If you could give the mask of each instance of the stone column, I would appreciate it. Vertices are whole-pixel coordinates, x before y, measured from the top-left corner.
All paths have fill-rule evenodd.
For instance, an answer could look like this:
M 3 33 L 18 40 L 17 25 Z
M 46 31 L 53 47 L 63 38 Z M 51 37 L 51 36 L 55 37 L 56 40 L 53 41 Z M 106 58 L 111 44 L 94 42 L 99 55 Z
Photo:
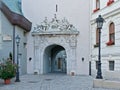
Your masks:
M 39 47 L 34 47 L 34 72 L 35 74 L 39 74 L 39 68 L 40 70 L 39 66 L 40 68 L 39 61 Z
M 40 74 L 40 53 L 39 42 L 39 38 L 40 37 L 36 36 L 34 38 L 34 74 Z
M 71 69 L 70 73 L 72 76 L 76 74 L 76 65 L 77 67 L 76 62 L 76 50 L 77 40 L 75 35 L 72 35 L 70 40 L 71 54 L 71 59 L 70 63 L 71 65 Z

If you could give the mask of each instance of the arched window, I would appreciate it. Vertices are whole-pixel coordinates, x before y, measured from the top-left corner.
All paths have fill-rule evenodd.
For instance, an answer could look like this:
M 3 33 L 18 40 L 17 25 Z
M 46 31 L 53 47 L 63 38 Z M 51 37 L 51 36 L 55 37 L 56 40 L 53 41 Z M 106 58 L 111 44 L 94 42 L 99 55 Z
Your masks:
M 109 42 L 105 43 L 108 45 L 114 45 L 115 43 L 115 26 L 113 22 L 111 24 L 110 22 L 109 29 Z
M 115 30 L 114 23 L 112 22 L 109 27 L 109 41 L 115 42 Z

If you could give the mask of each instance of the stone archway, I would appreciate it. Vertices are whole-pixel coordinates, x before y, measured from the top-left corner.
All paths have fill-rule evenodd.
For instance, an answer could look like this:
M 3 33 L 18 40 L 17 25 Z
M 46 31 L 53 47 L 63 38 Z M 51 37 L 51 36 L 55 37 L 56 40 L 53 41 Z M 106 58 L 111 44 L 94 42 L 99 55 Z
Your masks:
M 59 45 L 53 44 L 55 45 L 51 45 L 46 48 L 43 55 L 43 72 L 46 73 L 52 73 L 50 72 L 54 73 L 58 72 L 62 73 L 66 73 L 66 64 L 67 66 L 66 61 L 66 52 L 64 48 L 65 47 L 63 47 Z
M 50 23 L 48 22 L 47 18 L 40 24 L 42 25 L 36 25 L 38 26 L 34 27 L 34 32 L 33 30 L 32 34 L 34 41 L 34 72 L 41 74 L 57 71 L 62 71 L 63 68 L 61 68 L 62 63 L 61 62 L 62 59 L 60 58 L 59 57 L 57 61 L 58 67 L 58 68 L 53 67 L 56 65 L 50 65 L 55 63 L 55 60 L 53 59 L 57 59 L 54 57 L 57 56 L 58 52 L 60 53 L 60 51 L 65 50 L 67 58 L 66 63 L 67 63 L 66 68 L 67 69 L 66 72 L 68 74 L 75 73 L 76 71 L 76 54 L 77 40 L 77 36 L 79 33 L 73 25 L 68 22 L 65 18 L 61 20 L 58 20 L 56 16 L 55 16 Z M 47 66 L 51 66 L 50 68 Z M 52 63 L 51 62 L 52 60 Z

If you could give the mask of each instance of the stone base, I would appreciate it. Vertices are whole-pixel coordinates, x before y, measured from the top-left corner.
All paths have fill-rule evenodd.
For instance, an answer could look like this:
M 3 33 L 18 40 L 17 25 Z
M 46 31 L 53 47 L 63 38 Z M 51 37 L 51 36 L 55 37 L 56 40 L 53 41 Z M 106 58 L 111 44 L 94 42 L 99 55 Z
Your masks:
M 94 79 L 93 82 L 93 87 L 98 88 L 111 88 L 114 89 L 112 88 L 116 89 L 120 89 L 120 81 L 114 81 L 101 79 Z

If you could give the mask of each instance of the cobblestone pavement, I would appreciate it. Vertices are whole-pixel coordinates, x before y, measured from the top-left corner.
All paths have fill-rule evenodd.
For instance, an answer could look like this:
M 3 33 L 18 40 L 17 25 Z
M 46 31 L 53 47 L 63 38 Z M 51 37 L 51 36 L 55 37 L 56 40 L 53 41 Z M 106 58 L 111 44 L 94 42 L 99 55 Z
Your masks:
M 50 74 L 46 75 L 26 75 L 20 76 L 20 82 L 15 82 L 14 83 L 15 79 L 16 78 L 12 79 L 11 84 L 7 85 L 2 84 L 4 83 L 3 80 L 0 80 L 0 90 L 119 90 L 117 89 L 111 89 L 99 88 L 95 88 L 91 87 L 93 86 L 93 78 L 89 76 L 71 76 L 63 74 Z

